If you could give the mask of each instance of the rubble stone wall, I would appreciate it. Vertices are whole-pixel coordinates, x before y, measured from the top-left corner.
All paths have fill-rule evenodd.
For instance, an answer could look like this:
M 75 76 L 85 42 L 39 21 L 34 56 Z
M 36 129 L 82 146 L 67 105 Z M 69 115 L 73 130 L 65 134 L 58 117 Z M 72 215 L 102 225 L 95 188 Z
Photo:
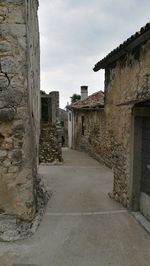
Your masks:
M 56 163 L 62 162 L 62 153 L 61 146 L 62 148 L 61 142 L 61 138 L 59 138 L 59 131 L 57 127 L 57 125 L 53 125 L 50 123 L 41 123 L 41 127 L 40 146 L 40 151 L 39 162 L 42 163 L 53 163 L 58 164 Z
M 150 41 L 147 41 L 143 46 L 135 49 L 132 53 L 128 53 L 125 57 L 120 59 L 115 65 L 108 68 L 105 72 L 105 110 L 108 132 L 109 130 L 109 137 L 111 141 L 112 159 L 113 166 L 114 172 L 114 179 L 113 196 L 116 200 L 120 202 L 125 206 L 127 206 L 129 201 L 129 193 L 130 189 L 129 187 L 130 167 L 132 159 L 131 156 L 131 142 L 132 110 L 133 106 L 136 101 L 142 101 L 150 99 Z
M 0 184 L 0 214 L 6 214 L 13 215 L 23 220 L 32 220 L 36 209 L 36 199 L 35 181 L 37 170 L 37 165 L 39 130 L 39 110 L 38 106 L 39 100 L 39 45 L 38 20 L 37 18 L 38 0 L 2 0 L 0 3 Z
M 100 110 L 89 110 L 85 111 L 85 110 L 74 111 L 75 126 L 74 129 L 75 130 L 74 135 L 74 147 L 75 149 L 84 150 L 88 152 L 91 156 L 95 158 L 99 161 L 105 164 L 110 167 L 112 167 L 111 152 L 111 144 L 106 126 L 106 122 L 104 110 L 102 109 L 98 109 Z M 84 136 L 82 133 L 82 117 L 84 117 Z

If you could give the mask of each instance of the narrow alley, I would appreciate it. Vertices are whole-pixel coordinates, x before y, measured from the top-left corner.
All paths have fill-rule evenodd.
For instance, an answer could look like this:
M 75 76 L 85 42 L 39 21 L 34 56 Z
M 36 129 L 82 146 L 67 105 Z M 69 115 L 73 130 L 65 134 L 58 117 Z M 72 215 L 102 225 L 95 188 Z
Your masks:
M 100 164 L 85 153 L 71 150 L 63 148 L 63 154 L 64 162 L 62 165 L 44 166 L 40 166 L 40 173 L 44 178 L 45 185 L 52 195 L 50 199 L 42 222 L 35 235 L 29 239 L 10 243 L 1 243 L 0 248 L 0 266 L 26 265 L 53 266 L 106 266 L 110 265 L 117 266 L 149 266 L 150 256 L 150 240 L 149 235 L 138 223 L 133 216 L 129 213 L 119 204 L 108 197 L 108 194 L 112 189 L 113 176 L 111 170 Z

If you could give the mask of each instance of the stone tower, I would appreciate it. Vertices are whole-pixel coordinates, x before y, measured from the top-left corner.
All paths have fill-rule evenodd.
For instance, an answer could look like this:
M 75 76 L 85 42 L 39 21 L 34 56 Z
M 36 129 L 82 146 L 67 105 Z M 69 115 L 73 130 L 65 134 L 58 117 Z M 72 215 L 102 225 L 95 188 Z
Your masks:
M 36 192 L 35 181 L 37 173 L 37 166 L 39 135 L 39 128 L 40 110 L 39 106 L 40 98 L 39 91 L 40 87 L 39 38 L 38 17 L 37 19 L 38 0 L 1 0 L 0 3 L 0 214 L 11 215 L 16 217 L 22 220 L 29 221 L 33 219 L 36 209 Z

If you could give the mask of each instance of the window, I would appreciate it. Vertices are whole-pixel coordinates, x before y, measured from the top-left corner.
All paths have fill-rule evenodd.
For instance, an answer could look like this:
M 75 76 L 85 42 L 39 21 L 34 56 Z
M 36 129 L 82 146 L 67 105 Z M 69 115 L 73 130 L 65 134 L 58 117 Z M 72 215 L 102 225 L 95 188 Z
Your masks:
M 83 115 L 81 118 L 81 124 L 82 136 L 84 136 L 85 130 L 85 120 Z

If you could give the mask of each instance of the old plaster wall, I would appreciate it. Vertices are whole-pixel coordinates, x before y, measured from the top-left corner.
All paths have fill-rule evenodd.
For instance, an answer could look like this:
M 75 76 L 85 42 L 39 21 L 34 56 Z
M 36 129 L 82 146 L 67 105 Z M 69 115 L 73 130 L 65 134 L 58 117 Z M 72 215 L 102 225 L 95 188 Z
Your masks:
M 37 18 L 38 0 L 5 0 L 0 2 L 0 213 L 5 214 L 14 215 L 23 220 L 32 220 L 36 209 L 36 197 L 35 180 L 37 169 L 37 160 L 39 131 L 39 110 L 38 106 L 39 100 L 39 51 L 38 20 Z
M 103 109 L 98 109 L 100 110 L 75 110 L 74 113 L 74 121 L 75 125 L 74 128 L 74 147 L 75 149 L 84 150 L 86 151 L 92 156 L 101 162 L 105 164 L 110 167 L 112 166 L 111 153 L 111 147 L 108 132 L 107 133 L 105 114 Z M 82 117 L 84 117 L 84 134 L 83 136 L 82 125 Z
M 132 131 L 132 109 L 135 101 L 145 100 L 150 98 L 150 41 L 148 41 L 141 47 L 137 48 L 129 54 L 122 58 L 114 65 L 106 69 L 106 74 L 105 81 L 106 79 L 105 90 L 105 109 L 107 125 L 111 142 L 113 169 L 114 167 L 114 181 L 113 196 L 117 201 L 121 202 L 124 206 L 128 205 L 129 199 L 129 182 L 131 161 L 132 161 L 131 155 L 132 137 L 131 139 Z

